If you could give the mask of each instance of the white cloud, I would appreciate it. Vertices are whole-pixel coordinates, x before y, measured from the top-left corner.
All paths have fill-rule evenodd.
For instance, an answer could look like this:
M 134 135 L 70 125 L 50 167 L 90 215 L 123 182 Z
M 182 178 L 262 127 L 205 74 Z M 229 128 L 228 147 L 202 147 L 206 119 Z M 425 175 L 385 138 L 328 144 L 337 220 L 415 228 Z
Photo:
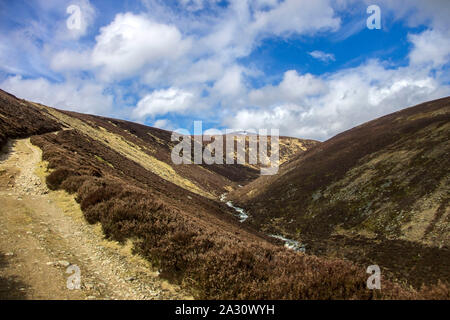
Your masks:
M 153 117 L 157 115 L 164 115 L 173 112 L 177 113 L 185 111 L 193 106 L 195 101 L 194 96 L 191 92 L 184 91 L 176 88 L 170 88 L 168 89 L 156 90 L 141 99 L 132 113 L 132 117 L 135 119 L 145 120 L 146 117 Z
M 450 38 L 447 30 L 429 29 L 417 34 L 410 34 L 408 38 L 413 46 L 409 54 L 409 65 L 395 68 L 382 61 L 374 60 L 364 63 L 357 67 L 342 70 L 320 76 L 315 76 L 308 74 L 300 75 L 294 70 L 287 71 L 280 83 L 263 87 L 249 92 L 249 102 L 252 107 L 247 107 L 225 117 L 224 124 L 231 127 L 252 128 L 279 128 L 282 134 L 323 140 L 359 124 L 389 113 L 423 102 L 450 95 L 450 87 L 445 77 L 445 71 L 450 61 Z
M 294 70 L 290 70 L 285 72 L 283 79 L 277 86 L 270 85 L 256 90 L 252 90 L 249 94 L 249 102 L 253 105 L 265 107 L 274 105 L 281 102 L 290 103 L 301 103 L 306 99 L 316 95 L 323 94 L 327 89 L 326 85 L 321 79 L 309 74 L 300 75 Z
M 271 9 L 278 5 L 278 0 L 256 0 L 251 3 L 251 4 L 254 8 L 258 10 L 267 9 Z
M 190 41 L 183 39 L 181 33 L 175 26 L 158 23 L 150 20 L 143 16 L 130 13 L 126 13 L 117 15 L 112 23 L 105 27 L 101 28 L 100 34 L 96 38 L 96 44 L 92 54 L 92 64 L 102 68 L 103 74 L 106 78 L 136 75 L 142 68 L 148 64 L 165 61 L 169 61 L 181 56 L 190 48 Z
M 230 1 L 226 8 L 217 6 L 215 1 L 187 0 L 179 0 L 182 6 L 196 12 L 191 14 L 181 13 L 171 10 L 158 1 L 146 0 L 150 12 L 146 14 L 121 13 L 116 15 L 113 21 L 101 29 L 92 48 L 70 48 L 57 51 L 52 57 L 50 65 L 52 70 L 66 74 L 83 70 L 92 72 L 98 80 L 112 83 L 125 79 L 133 79 L 152 88 L 176 87 L 186 91 L 209 92 L 208 98 L 202 98 L 203 104 L 243 106 L 246 98 L 246 77 L 252 72 L 245 67 L 237 64 L 236 59 L 248 55 L 262 38 L 273 35 L 310 34 L 323 30 L 336 30 L 339 26 L 339 18 L 335 17 L 329 0 L 308 1 L 287 1 L 262 0 L 251 2 L 236 0 Z
M 178 0 L 181 5 L 187 10 L 192 12 L 201 10 L 205 8 L 206 7 L 211 6 L 218 2 L 220 2 L 220 0 Z
M 448 29 L 449 25 L 450 7 L 447 0 L 429 0 L 425 1 L 421 0 L 401 0 L 397 1 L 385 0 L 378 0 L 377 4 L 383 9 L 389 10 L 399 19 L 406 19 L 410 26 L 416 27 L 422 24 L 427 24 L 434 28 L 442 30 Z M 373 0 L 366 0 L 366 3 L 372 4 Z
M 86 35 L 92 26 L 97 16 L 97 10 L 91 3 L 89 0 L 38 0 L 33 2 L 35 2 L 41 11 L 38 15 L 39 19 L 35 22 L 45 27 L 49 27 L 48 34 L 52 36 L 55 40 L 77 40 Z M 75 6 L 79 8 L 80 15 L 76 18 L 80 17 L 78 28 L 68 28 L 66 22 L 72 14 L 66 11 L 69 6 Z M 47 21 L 48 17 L 51 17 L 52 21 Z
M 389 113 L 397 111 L 403 108 L 450 94 L 450 86 L 444 85 L 429 75 L 428 70 L 411 66 L 395 69 L 386 68 L 380 61 L 372 61 L 356 68 L 346 69 L 312 80 L 320 82 L 326 88 L 318 91 L 318 95 L 308 96 L 307 85 L 303 85 L 303 98 L 300 94 L 294 99 L 285 93 L 286 74 L 283 80 L 278 86 L 267 87 L 257 92 L 259 101 L 272 101 L 263 106 L 242 109 L 232 116 L 225 118 L 224 124 L 230 127 L 251 128 L 279 128 L 281 134 L 323 140 L 359 124 Z M 292 77 L 299 78 L 304 76 L 296 76 L 292 70 Z M 301 93 L 302 87 L 297 87 Z
M 282 129 L 283 134 L 324 139 L 356 124 L 419 102 L 446 95 L 450 92 L 442 79 L 442 67 L 449 62 L 449 8 L 443 0 L 380 1 L 383 20 L 390 9 L 397 18 L 407 19 L 413 26 L 429 21 L 431 29 L 408 37 L 413 46 L 409 56 L 410 66 L 395 69 L 376 60 L 357 67 L 323 75 L 301 74 L 294 70 L 287 70 L 279 83 L 252 90 L 249 76 L 259 73 L 253 66 L 240 65 L 239 58 L 246 57 L 267 37 L 289 37 L 293 35 L 315 35 L 321 32 L 341 31 L 335 35 L 344 34 L 338 14 L 345 12 L 346 20 L 358 21 L 359 0 L 283 0 L 228 1 L 226 6 L 218 6 L 218 1 L 196 0 L 179 0 L 179 6 L 169 6 L 161 0 L 140 0 L 150 9 L 145 13 L 120 13 L 108 24 L 99 30 L 95 41 L 68 41 L 87 34 L 95 16 L 95 10 L 88 0 L 38 0 L 45 12 L 53 10 L 51 15 L 40 14 L 40 21 L 30 21 L 25 29 L 0 37 L 0 67 L 7 72 L 20 74 L 35 78 L 10 77 L 1 84 L 20 96 L 63 108 L 75 108 L 79 111 L 105 114 L 112 104 L 112 93 L 105 94 L 104 86 L 114 84 L 115 101 L 138 94 L 143 97 L 130 114 L 135 119 L 141 121 L 148 117 L 155 120 L 154 125 L 165 127 L 171 124 L 167 119 L 156 120 L 157 116 L 172 112 L 184 114 L 200 109 L 205 112 L 201 115 L 237 124 L 243 128 L 276 126 Z M 82 5 L 93 12 L 86 21 L 84 30 L 77 35 L 67 32 L 65 8 L 72 3 Z M 334 54 L 313 50 L 310 55 L 325 62 L 334 61 Z M 55 80 L 66 76 L 65 83 L 55 83 L 41 77 Z M 132 80 L 125 86 L 119 86 L 122 79 Z M 153 88 L 147 95 L 142 95 L 144 88 Z M 124 105 L 136 105 L 133 97 Z M 352 34 L 361 27 L 355 27 L 345 34 Z M 361 10 L 362 22 L 367 15 Z M 274 73 L 260 76 L 274 77 Z M 206 104 L 212 108 L 206 112 Z M 55 21 L 50 18 L 59 15 Z
M 174 77 L 174 82 L 177 84 L 186 85 L 186 84 L 211 82 L 216 80 L 223 76 L 225 67 L 227 63 L 218 57 L 213 57 L 199 60 L 191 63 L 187 63 L 185 71 L 177 76 L 179 77 Z
M 69 2 L 67 6 L 72 5 L 78 6 L 80 10 L 80 23 L 79 28 L 70 29 L 64 28 L 62 31 L 60 28 L 60 36 L 67 35 L 73 39 L 77 39 L 87 34 L 88 29 L 93 23 L 95 19 L 96 15 L 96 11 L 95 7 L 91 4 L 89 0 L 74 0 Z
M 173 128 L 175 128 L 171 121 L 167 119 L 158 119 L 151 125 L 154 127 L 170 131 L 175 129 Z
M 20 76 L 12 76 L 0 83 L 0 87 L 5 90 L 12 93 L 17 96 L 35 102 L 39 102 L 49 106 L 69 110 L 93 114 L 106 115 L 110 114 L 114 100 L 113 96 L 104 92 L 104 88 L 100 85 L 93 82 L 81 82 L 73 79 L 64 83 L 53 83 L 43 78 L 31 79 L 24 79 Z
M 268 11 L 260 11 L 255 13 L 255 21 L 252 27 L 256 30 L 272 34 L 279 35 L 294 33 L 302 34 L 307 33 L 314 33 L 318 31 L 329 30 L 337 30 L 340 25 L 340 18 L 337 18 L 329 0 L 317 0 L 313 1 L 301 0 L 286 0 L 280 3 L 274 8 Z
M 430 64 L 434 67 L 439 67 L 446 64 L 450 61 L 450 31 L 444 32 L 432 29 L 428 29 L 419 34 L 410 34 L 408 38 L 413 43 L 414 47 L 409 56 L 411 64 L 419 65 Z
M 224 75 L 219 80 L 215 82 L 213 89 L 215 91 L 220 95 L 229 97 L 233 97 L 243 93 L 242 72 L 239 67 L 234 66 L 230 69 L 226 71 Z
M 191 11 L 195 11 L 203 9 L 204 5 L 204 0 L 179 0 L 179 1 L 186 9 Z
M 335 61 L 335 57 L 334 55 L 330 53 L 326 53 L 322 51 L 317 50 L 307 53 L 314 58 L 322 61 L 326 63 L 331 61 Z
M 50 67 L 55 71 L 63 71 L 84 70 L 89 70 L 92 66 L 89 52 L 79 52 L 68 50 L 63 50 L 59 52 L 52 56 L 50 63 Z

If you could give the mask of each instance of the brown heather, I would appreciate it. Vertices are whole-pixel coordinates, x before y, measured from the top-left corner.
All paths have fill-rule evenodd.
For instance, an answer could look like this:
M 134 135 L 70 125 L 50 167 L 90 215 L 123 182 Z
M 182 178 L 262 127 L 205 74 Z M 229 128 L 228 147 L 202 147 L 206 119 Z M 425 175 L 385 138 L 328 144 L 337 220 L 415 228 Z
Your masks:
M 385 279 L 380 293 L 366 288 L 367 275 L 364 267 L 339 259 L 326 259 L 294 252 L 275 245 L 259 237 L 252 235 L 252 231 L 237 233 L 238 226 L 225 230 L 206 220 L 204 215 L 201 220 L 188 210 L 181 210 L 162 196 L 133 184 L 123 178 L 114 175 L 110 166 L 103 164 L 89 169 L 90 156 L 80 150 L 74 150 L 69 159 L 66 148 L 73 148 L 74 140 L 83 145 L 89 145 L 95 142 L 81 141 L 87 138 L 70 131 L 61 131 L 57 135 L 51 134 L 32 137 L 32 142 L 44 151 L 44 157 L 55 170 L 48 176 L 48 184 L 53 188 L 63 188 L 69 192 L 75 192 L 88 223 L 100 222 L 107 238 L 123 242 L 127 239 L 134 239 L 134 250 L 148 259 L 154 267 L 159 269 L 161 276 L 190 288 L 195 296 L 202 299 L 387 299 L 449 298 L 448 288 L 441 284 L 419 292 L 405 288 Z M 120 168 L 120 161 L 114 162 L 107 154 L 100 154 L 102 158 L 113 164 L 114 168 Z M 86 174 L 88 170 L 102 173 L 95 176 Z M 199 206 L 194 210 L 205 210 Z M 215 220 L 211 214 L 210 221 Z M 72 163 L 74 168 L 67 167 Z
M 341 133 L 330 139 L 295 157 L 288 163 L 281 167 L 278 175 L 259 178 L 229 194 L 228 198 L 247 210 L 252 218 L 247 222 L 260 230 L 272 233 L 281 233 L 307 245 L 308 252 L 322 256 L 345 258 L 363 265 L 377 264 L 394 278 L 419 288 L 424 284 L 436 284 L 439 280 L 450 282 L 450 174 L 450 96 L 415 106 L 384 116 Z
M 30 135 L 39 134 L 53 131 L 60 130 L 61 126 L 56 122 L 32 107 L 30 103 L 24 100 L 19 100 L 14 96 L 0 89 L 0 149 L 4 147 L 8 139 L 21 138 L 29 137 Z
M 134 251 L 148 259 L 160 272 L 160 276 L 181 284 L 192 292 L 196 298 L 207 299 L 450 299 L 448 287 L 442 283 L 418 291 L 396 283 L 390 279 L 382 279 L 382 291 L 367 290 L 366 285 L 367 275 L 364 266 L 340 259 L 319 257 L 295 252 L 278 245 L 246 223 L 239 224 L 228 207 L 216 200 L 209 199 L 178 186 L 145 169 L 138 163 L 102 143 L 75 129 L 43 134 L 59 128 L 45 112 L 28 103 L 29 114 L 37 113 L 36 119 L 43 119 L 42 125 L 24 133 L 32 136 L 30 141 L 41 149 L 51 171 L 47 178 L 47 183 L 50 189 L 63 189 L 75 195 L 88 223 L 100 223 L 106 237 L 121 242 L 131 239 L 134 244 Z M 143 126 L 118 121 L 113 127 L 127 126 L 127 131 L 133 132 L 133 139 L 149 136 L 160 144 L 165 133 L 148 129 L 152 136 L 147 135 Z M 6 139 L 19 136 L 18 124 L 11 120 L 12 125 L 0 127 L 0 134 Z M 222 192 L 224 177 L 212 183 L 215 192 Z M 100 122 L 104 128 L 108 119 L 86 116 L 85 121 Z M 168 156 L 160 149 L 159 160 Z M 207 179 L 209 172 L 200 178 Z

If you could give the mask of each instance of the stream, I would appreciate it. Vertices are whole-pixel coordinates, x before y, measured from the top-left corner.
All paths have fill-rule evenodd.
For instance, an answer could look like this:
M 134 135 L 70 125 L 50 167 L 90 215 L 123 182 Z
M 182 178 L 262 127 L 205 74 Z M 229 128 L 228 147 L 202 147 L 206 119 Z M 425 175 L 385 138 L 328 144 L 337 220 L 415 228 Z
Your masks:
M 222 194 L 220 197 L 220 201 L 223 202 L 225 202 L 227 206 L 234 209 L 237 213 L 237 215 L 241 223 L 247 220 L 249 216 L 248 215 L 243 208 L 235 207 L 231 201 L 226 201 L 226 194 Z
M 284 237 L 280 235 L 275 235 L 269 234 L 268 236 L 284 241 L 285 244 L 284 245 L 285 247 L 293 250 L 296 251 L 305 253 L 306 252 L 306 248 L 305 245 L 300 243 L 300 242 L 290 239 Z
M 285 247 L 291 249 L 295 251 L 302 252 L 304 253 L 306 250 L 305 245 L 304 245 L 297 241 L 283 237 L 284 236 L 278 235 L 268 234 L 270 237 L 283 241 Z M 226 198 L 227 193 L 225 193 L 220 196 L 220 200 L 221 202 L 225 202 L 227 206 L 235 210 L 237 213 L 236 215 L 241 223 L 245 222 L 249 217 L 249 216 L 245 211 L 243 208 L 240 208 L 233 205 L 232 201 L 227 201 Z

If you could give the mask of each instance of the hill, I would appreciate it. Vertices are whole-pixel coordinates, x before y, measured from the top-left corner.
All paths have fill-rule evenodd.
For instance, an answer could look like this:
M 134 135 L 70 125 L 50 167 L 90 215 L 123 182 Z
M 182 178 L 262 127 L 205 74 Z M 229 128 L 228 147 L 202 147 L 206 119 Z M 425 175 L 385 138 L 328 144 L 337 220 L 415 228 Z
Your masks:
M 64 111 L 19 99 L 4 92 L 0 92 L 0 134 L 3 144 L 12 139 L 30 137 L 31 143 L 42 150 L 42 168 L 49 191 L 63 190 L 74 195 L 87 223 L 100 225 L 104 236 L 125 245 L 131 241 L 133 252 L 147 259 L 160 276 L 180 285 L 197 298 L 210 299 L 327 299 L 418 298 L 448 298 L 449 292 L 446 286 L 425 287 L 419 291 L 396 283 L 394 278 L 383 278 L 383 291 L 377 292 L 366 288 L 366 266 L 335 258 L 322 258 L 288 249 L 258 230 L 250 223 L 240 223 L 233 209 L 221 202 L 220 195 L 246 184 L 259 175 L 257 168 L 243 165 L 204 166 L 198 165 L 174 165 L 170 160 L 172 144 L 169 132 L 119 120 Z M 284 138 L 283 167 L 289 168 L 306 155 L 322 145 L 315 142 Z M 8 178 L 7 185 L 18 183 L 13 175 Z M 308 153 L 306 146 L 313 146 Z M 295 153 L 291 148 L 299 148 Z
M 340 134 L 298 155 L 283 167 L 278 175 L 259 178 L 244 187 L 230 194 L 229 198 L 248 210 L 250 217 L 247 221 L 265 232 L 280 233 L 305 243 L 310 252 L 322 255 L 343 257 L 362 263 L 376 263 L 395 273 L 396 277 L 404 279 L 418 285 L 422 282 L 440 279 L 450 279 L 450 255 L 449 251 L 450 239 L 449 178 L 450 156 L 450 98 L 445 98 L 411 107 L 366 123 Z

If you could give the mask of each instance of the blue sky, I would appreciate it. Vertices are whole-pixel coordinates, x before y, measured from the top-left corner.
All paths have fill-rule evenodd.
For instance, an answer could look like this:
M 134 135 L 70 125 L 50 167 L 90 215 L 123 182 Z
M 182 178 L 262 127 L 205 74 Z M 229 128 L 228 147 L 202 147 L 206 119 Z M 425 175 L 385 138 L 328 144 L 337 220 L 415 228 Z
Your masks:
M 252 1 L 186 0 L 97 1 L 91 0 L 49 0 L 19 1 L 0 2 L 0 87 L 20 97 L 60 108 L 130 120 L 170 130 L 181 128 L 192 129 L 193 120 L 203 120 L 203 128 L 232 128 L 238 130 L 278 128 L 283 135 L 323 140 L 366 121 L 421 102 L 450 95 L 449 67 L 450 63 L 450 3 L 445 0 L 372 1 L 356 0 L 256 0 Z M 377 4 L 381 10 L 381 29 L 368 29 L 366 23 L 368 17 L 367 6 Z M 69 28 L 67 22 L 71 15 L 66 9 L 73 4 L 81 11 L 76 26 Z

